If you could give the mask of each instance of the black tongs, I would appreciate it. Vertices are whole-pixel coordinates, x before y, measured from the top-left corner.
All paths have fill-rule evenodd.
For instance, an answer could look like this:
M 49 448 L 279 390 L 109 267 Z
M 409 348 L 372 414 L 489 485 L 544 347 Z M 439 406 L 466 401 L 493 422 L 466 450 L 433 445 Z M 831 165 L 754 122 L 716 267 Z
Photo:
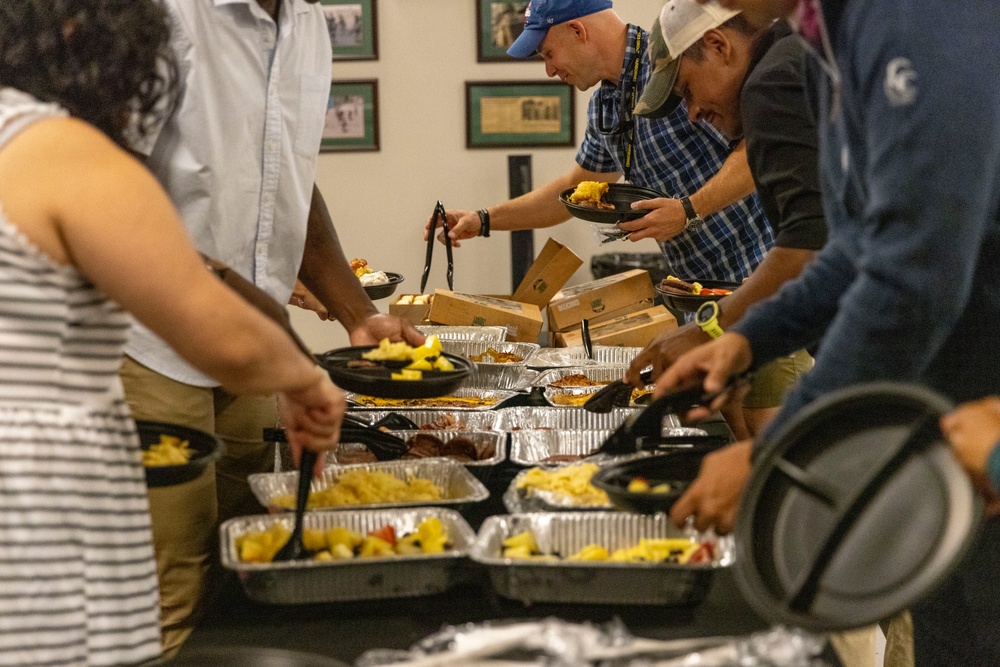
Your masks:
M 441 201 L 438 199 L 432 217 L 433 224 L 428 235 L 425 264 L 422 275 L 420 287 L 420 292 L 423 293 L 429 276 L 435 242 L 435 235 L 439 222 L 442 228 L 447 260 L 447 283 L 450 290 L 454 290 L 453 283 L 453 266 L 452 241 L 449 235 L 449 226 L 446 211 Z
M 712 394 L 705 392 L 701 383 L 693 387 L 669 393 L 655 400 L 637 416 L 626 419 L 599 448 L 599 452 L 610 455 L 633 454 L 650 444 L 656 445 L 663 442 L 662 433 L 662 422 L 665 415 L 673 413 L 681 413 L 700 405 L 709 405 L 715 398 L 739 383 L 746 381 L 750 374 L 746 373 L 731 377 L 721 392 Z M 691 436 L 682 436 L 689 441 Z

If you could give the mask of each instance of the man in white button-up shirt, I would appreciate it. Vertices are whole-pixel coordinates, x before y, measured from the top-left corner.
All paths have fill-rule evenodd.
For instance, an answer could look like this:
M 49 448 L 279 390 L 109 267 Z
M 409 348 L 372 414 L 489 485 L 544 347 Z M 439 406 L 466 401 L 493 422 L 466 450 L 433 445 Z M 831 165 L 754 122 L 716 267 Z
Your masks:
M 225 263 L 281 303 L 288 303 L 298 276 L 320 302 L 348 330 L 352 344 L 374 344 L 384 336 L 420 344 L 424 338 L 407 323 L 378 313 L 349 267 L 314 179 L 331 77 L 331 47 L 324 15 L 314 0 L 163 0 L 174 21 L 172 44 L 179 64 L 179 100 L 177 108 L 145 145 L 137 147 L 174 202 L 200 251 Z M 210 471 L 188 484 L 149 491 L 159 572 L 165 651 L 174 650 L 187 638 L 202 599 L 218 520 L 260 511 L 247 486 L 246 475 L 273 466 L 272 454 L 261 440 L 263 427 L 275 426 L 275 397 L 233 397 L 175 355 L 164 342 L 139 324 L 134 327 L 121 376 L 135 417 L 180 423 L 218 434 L 227 444 L 227 455 Z

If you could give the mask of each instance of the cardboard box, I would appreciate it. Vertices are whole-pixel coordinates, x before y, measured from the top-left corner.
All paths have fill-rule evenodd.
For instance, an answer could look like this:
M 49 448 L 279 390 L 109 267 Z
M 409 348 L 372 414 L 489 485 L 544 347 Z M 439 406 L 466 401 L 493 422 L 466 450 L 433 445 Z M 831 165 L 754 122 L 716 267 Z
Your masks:
M 523 342 L 537 342 L 542 325 L 542 315 L 537 305 L 488 296 L 465 294 L 437 288 L 428 316 L 432 323 L 457 326 L 505 326 L 508 331 L 508 340 Z
M 647 309 L 653 307 L 655 299 L 646 299 L 612 311 L 596 315 L 588 319 L 591 325 L 607 321 L 632 313 Z M 555 333 L 559 331 L 555 326 L 551 314 L 553 310 L 549 309 L 548 328 L 551 333 Z M 564 331 L 579 330 L 579 324 L 576 324 L 563 330 Z
M 663 305 L 657 306 L 623 316 L 597 325 L 590 328 L 592 343 L 604 345 L 636 346 L 641 347 L 647 345 L 656 335 L 677 328 L 677 321 Z M 582 345 L 582 338 L 578 327 L 577 329 L 563 332 L 558 332 L 554 335 L 556 347 L 564 347 Z
M 533 304 L 543 309 L 584 262 L 570 249 L 557 241 L 549 239 L 528 270 L 511 299 L 519 302 Z
M 550 328 L 557 331 L 563 331 L 578 324 L 584 319 L 592 320 L 596 316 L 612 312 L 655 297 L 655 292 L 648 271 L 640 269 L 634 269 L 600 279 L 566 288 L 549 303 L 549 316 Z
M 422 296 L 421 295 L 399 295 L 389 306 L 389 314 L 396 316 L 415 324 L 429 324 L 428 314 L 430 309 L 430 305 L 433 301 L 434 295 L 428 295 L 428 301 L 431 303 L 419 304 L 405 304 L 399 302 L 406 300 L 406 297 Z

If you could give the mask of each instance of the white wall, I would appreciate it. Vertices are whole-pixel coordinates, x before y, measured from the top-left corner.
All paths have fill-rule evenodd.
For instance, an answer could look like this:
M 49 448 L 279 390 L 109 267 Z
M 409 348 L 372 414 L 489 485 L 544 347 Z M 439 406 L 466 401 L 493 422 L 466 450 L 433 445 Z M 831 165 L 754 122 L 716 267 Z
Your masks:
M 399 292 L 418 292 L 425 253 L 422 230 L 438 198 L 450 209 L 478 209 L 507 199 L 507 155 L 532 154 L 533 185 L 540 186 L 571 168 L 576 149 L 465 149 L 465 80 L 547 80 L 541 62 L 483 63 L 476 62 L 476 0 L 376 0 L 379 61 L 333 62 L 334 79 L 378 78 L 381 151 L 368 153 L 321 153 L 316 180 L 327 201 L 347 257 L 363 257 L 376 269 L 402 273 L 406 278 Z M 487 239 L 472 239 L 455 250 L 455 288 L 463 292 L 510 293 L 510 235 L 500 232 Z M 606 252 L 657 252 L 654 242 L 619 242 L 598 247 L 589 224 L 573 219 L 556 227 L 535 232 L 536 253 L 550 236 L 572 248 L 585 261 L 572 282 L 590 280 L 590 256 Z M 293 323 L 309 345 L 319 352 L 346 344 L 346 335 L 338 324 L 321 322 L 313 315 L 291 307 Z M 618 0 L 615 8 L 623 20 L 649 28 L 664 0 Z M 437 245 L 427 291 L 446 286 L 444 246 Z M 590 92 L 576 92 L 576 139 L 582 140 Z M 390 300 L 375 302 L 384 313 Z

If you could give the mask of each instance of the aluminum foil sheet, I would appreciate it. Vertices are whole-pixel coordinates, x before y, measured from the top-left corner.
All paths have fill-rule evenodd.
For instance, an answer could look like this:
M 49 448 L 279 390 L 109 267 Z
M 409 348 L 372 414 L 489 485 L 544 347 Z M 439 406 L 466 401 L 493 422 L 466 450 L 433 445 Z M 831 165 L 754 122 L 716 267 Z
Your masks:
M 310 511 L 350 510 L 395 507 L 409 507 L 426 505 L 443 506 L 457 506 L 484 500 L 489 496 L 487 489 L 463 465 L 451 460 L 438 458 L 409 461 L 395 461 L 364 464 L 327 466 L 320 477 L 312 481 L 311 491 L 320 491 L 333 485 L 341 474 L 349 470 L 382 471 L 404 480 L 420 477 L 430 480 L 442 490 L 442 498 L 434 501 L 392 502 L 325 507 Z M 276 496 L 286 494 L 296 495 L 298 473 L 294 471 L 275 473 L 260 473 L 250 475 L 248 480 L 252 491 L 260 504 L 265 508 L 286 511 L 293 509 L 277 506 L 271 500 Z
M 418 434 L 432 435 L 447 443 L 453 438 L 459 437 L 467 439 L 476 444 L 478 449 L 491 444 L 494 448 L 494 454 L 488 458 L 470 462 L 460 461 L 461 465 L 471 469 L 495 466 L 505 460 L 506 440 L 506 434 L 498 431 L 482 430 L 423 430 L 394 430 L 389 432 L 406 441 Z M 367 447 L 361 444 L 344 442 L 338 446 L 338 461 L 341 452 L 350 452 L 367 451 Z
M 422 325 L 416 327 L 420 332 L 428 336 L 437 335 L 442 342 L 449 341 L 489 341 L 502 342 L 506 340 L 507 332 L 506 327 L 498 326 L 464 326 Z
M 463 397 L 478 397 L 488 401 L 486 405 L 470 407 L 462 407 L 442 406 L 439 399 L 374 399 L 354 393 L 346 393 L 346 398 L 352 405 L 351 410 L 365 410 L 372 409 L 382 411 L 395 411 L 396 407 L 406 410 L 420 410 L 424 409 L 440 411 L 484 411 L 492 409 L 518 393 L 513 391 L 481 389 L 463 387 L 453 392 L 450 396 Z
M 733 564 L 734 548 L 731 537 L 719 538 L 676 528 L 665 515 L 643 515 L 614 512 L 590 512 L 586 513 L 539 513 L 488 517 L 480 529 L 470 555 L 475 562 L 487 567 L 493 586 L 500 595 L 527 603 L 540 602 L 607 604 L 685 605 L 698 604 L 707 593 L 714 570 Z M 588 544 L 599 544 L 610 550 L 633 546 L 643 538 L 685 537 L 701 541 L 710 539 L 716 542 L 716 560 L 709 564 L 634 563 L 581 561 L 544 562 L 501 558 L 503 539 L 532 529 L 541 552 L 572 555 Z
M 390 414 L 396 414 L 404 417 L 415 423 L 419 427 L 430 425 L 436 426 L 434 430 L 499 430 L 498 425 L 501 414 L 497 411 L 491 411 L 471 412 L 467 411 L 457 412 L 445 410 L 367 410 L 359 414 L 371 423 L 375 422 Z
M 235 539 L 250 532 L 262 531 L 276 524 L 283 524 L 290 530 L 295 526 L 292 514 L 275 514 L 240 517 L 224 522 L 220 528 L 220 555 L 223 566 L 236 571 L 247 596 L 259 602 L 278 604 L 296 604 L 407 597 L 439 593 L 466 579 L 468 575 L 467 555 L 476 537 L 468 523 L 454 510 L 430 507 L 407 509 L 306 513 L 304 520 L 305 529 L 326 529 L 343 527 L 365 534 L 389 524 L 400 534 L 411 532 L 425 519 L 438 516 L 448 534 L 453 547 L 442 554 L 434 554 L 334 561 L 307 560 L 262 564 L 239 562 Z
M 639 347 L 604 346 L 594 345 L 594 360 L 589 360 L 582 346 L 574 346 L 563 348 L 548 348 L 541 350 L 533 356 L 529 363 L 529 367 L 541 369 L 574 366 L 590 366 L 600 364 L 607 364 L 628 365 L 644 349 Z
M 539 349 L 539 345 L 533 343 L 481 341 L 442 341 L 442 347 L 445 352 L 469 358 L 482 354 L 491 348 L 498 352 L 515 354 L 523 359 L 519 362 L 503 363 L 474 362 L 475 367 L 470 377 L 463 386 L 469 388 L 496 389 L 506 390 L 514 388 L 518 383 L 531 358 Z
M 585 430 L 554 429 L 552 430 L 521 430 L 511 432 L 511 445 L 509 460 L 515 464 L 528 467 L 538 465 L 545 465 L 541 460 L 554 456 L 588 456 L 598 448 L 612 433 L 612 429 Z
M 583 375 L 593 381 L 606 384 L 624 378 L 629 365 L 621 364 L 612 364 L 610 365 L 576 366 L 549 369 L 542 372 L 532 381 L 532 385 L 545 387 L 566 377 L 573 375 Z M 600 389 L 599 385 L 590 388 L 594 390 Z

